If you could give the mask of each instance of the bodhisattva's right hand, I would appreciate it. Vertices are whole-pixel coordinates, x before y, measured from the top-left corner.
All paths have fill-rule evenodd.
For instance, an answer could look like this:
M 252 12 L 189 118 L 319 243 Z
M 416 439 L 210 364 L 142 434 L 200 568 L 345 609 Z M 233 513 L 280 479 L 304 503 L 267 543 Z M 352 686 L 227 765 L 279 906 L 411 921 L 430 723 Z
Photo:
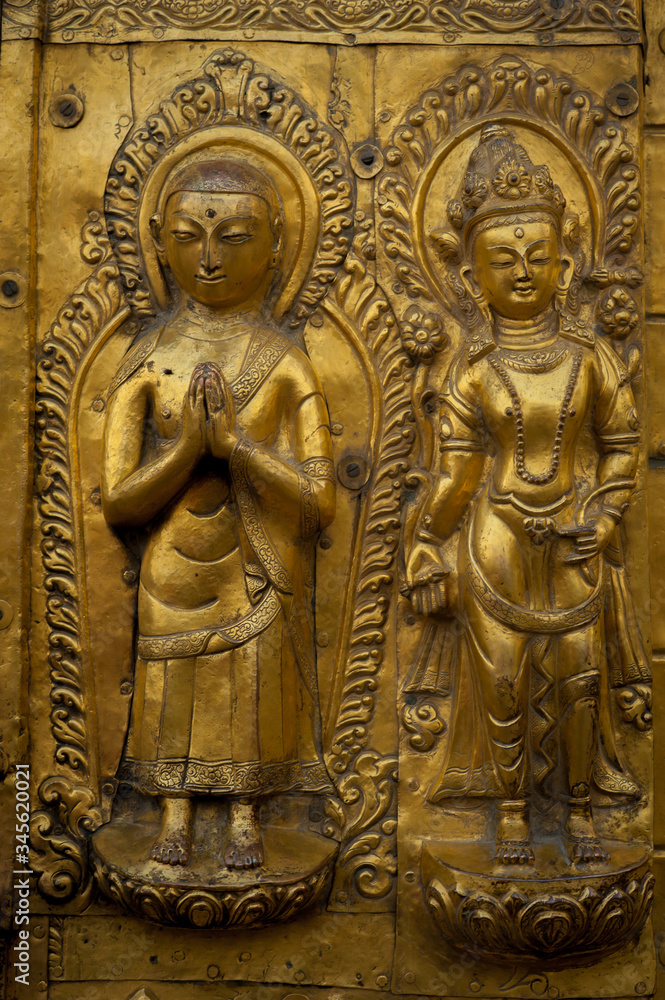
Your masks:
M 194 461 L 201 457 L 205 449 L 206 439 L 205 379 L 203 374 L 196 368 L 192 375 L 188 389 L 184 396 L 183 407 L 182 428 L 180 442 L 180 446 L 186 457 Z
M 449 574 L 442 563 L 438 547 L 432 543 L 416 540 L 408 556 L 406 568 L 406 582 L 412 606 L 417 613 L 426 615 L 439 613 L 445 611 L 447 604 L 444 580 Z

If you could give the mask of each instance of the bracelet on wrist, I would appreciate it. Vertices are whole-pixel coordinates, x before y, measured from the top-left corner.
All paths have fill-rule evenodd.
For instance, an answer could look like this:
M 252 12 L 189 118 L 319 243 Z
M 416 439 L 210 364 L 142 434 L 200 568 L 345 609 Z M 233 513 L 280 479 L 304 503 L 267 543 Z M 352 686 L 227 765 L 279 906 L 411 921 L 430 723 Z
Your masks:
M 620 509 L 610 505 L 604 504 L 601 509 L 601 513 L 610 517 L 618 524 L 621 522 L 626 505 Z

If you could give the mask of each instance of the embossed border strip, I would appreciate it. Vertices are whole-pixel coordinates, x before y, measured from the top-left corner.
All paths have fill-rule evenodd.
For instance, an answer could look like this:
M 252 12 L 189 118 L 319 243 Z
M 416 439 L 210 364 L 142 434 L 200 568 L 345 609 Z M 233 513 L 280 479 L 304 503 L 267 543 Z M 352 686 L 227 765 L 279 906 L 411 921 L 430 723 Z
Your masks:
M 422 42 L 443 44 L 504 41 L 514 44 L 635 44 L 641 40 L 641 13 L 638 0 L 4 0 L 2 39 L 38 37 L 50 42 L 81 42 L 114 43 L 200 37 L 212 40 L 283 40 L 351 44 Z

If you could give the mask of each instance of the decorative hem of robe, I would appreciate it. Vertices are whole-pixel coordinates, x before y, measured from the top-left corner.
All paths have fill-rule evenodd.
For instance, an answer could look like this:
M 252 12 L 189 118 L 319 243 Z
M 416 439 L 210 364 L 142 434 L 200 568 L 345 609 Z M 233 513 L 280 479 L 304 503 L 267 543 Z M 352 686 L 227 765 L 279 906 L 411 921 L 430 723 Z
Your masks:
M 148 762 L 125 758 L 118 773 L 119 781 L 129 784 L 142 792 L 163 795 L 200 794 L 223 795 L 262 795 L 291 792 L 330 793 L 333 789 L 324 766 L 319 761 L 303 762 L 297 760 L 263 763 L 259 761 L 239 762 L 230 760 L 218 761 L 203 761 L 190 758 L 168 759 Z

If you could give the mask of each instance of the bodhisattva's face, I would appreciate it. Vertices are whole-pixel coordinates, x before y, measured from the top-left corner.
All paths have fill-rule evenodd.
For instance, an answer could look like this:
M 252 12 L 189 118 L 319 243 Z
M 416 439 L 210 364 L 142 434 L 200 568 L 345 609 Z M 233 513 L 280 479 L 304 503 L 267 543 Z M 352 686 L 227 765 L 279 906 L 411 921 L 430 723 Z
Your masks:
M 492 309 L 502 316 L 513 319 L 530 319 L 544 310 L 552 301 L 562 274 L 563 265 L 559 248 L 557 231 L 554 223 L 533 221 L 519 224 L 499 225 L 479 234 L 475 240 L 473 277 Z
M 275 243 L 268 207 L 263 199 L 253 194 L 180 191 L 169 196 L 160 235 L 168 265 L 176 281 L 183 291 L 205 305 L 215 308 L 227 308 L 242 305 L 252 298 L 262 286 L 273 263 Z

